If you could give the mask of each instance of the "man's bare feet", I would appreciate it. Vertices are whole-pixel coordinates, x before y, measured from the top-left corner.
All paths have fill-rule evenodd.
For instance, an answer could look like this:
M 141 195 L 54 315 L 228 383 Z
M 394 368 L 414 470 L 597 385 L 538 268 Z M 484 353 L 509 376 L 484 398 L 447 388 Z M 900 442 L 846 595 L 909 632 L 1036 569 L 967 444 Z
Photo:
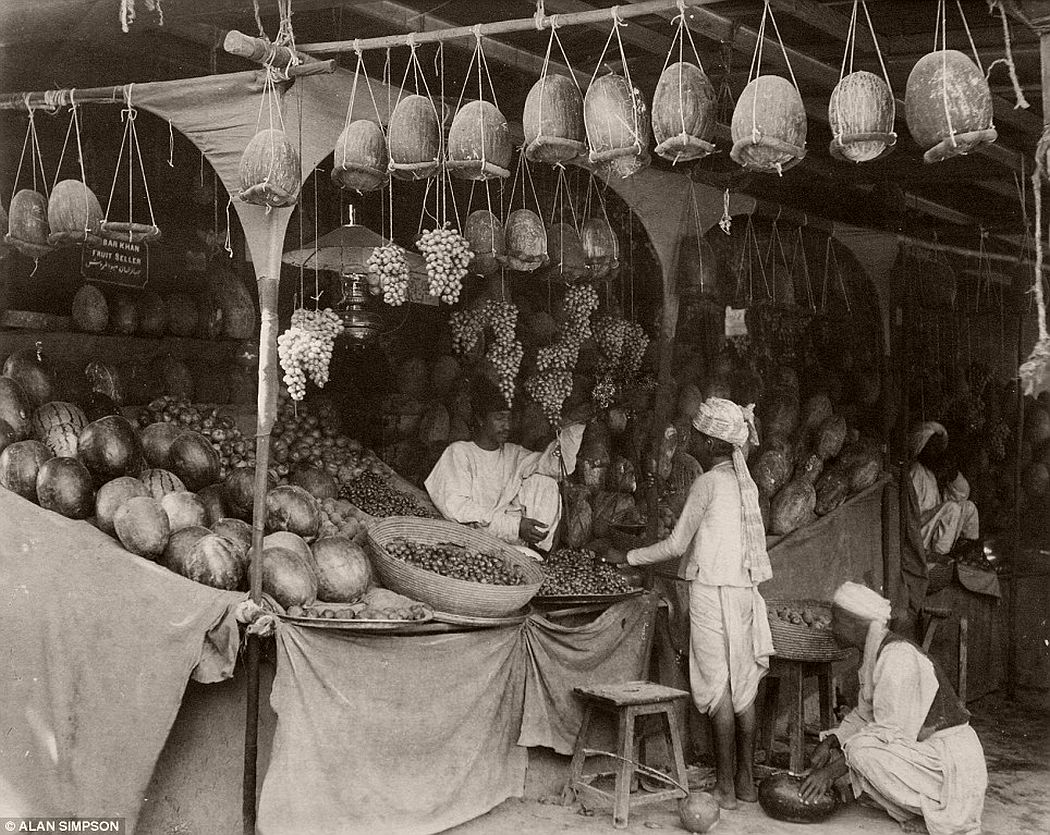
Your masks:
M 916 816 L 904 822 L 900 822 L 900 826 L 903 832 L 908 833 L 912 833 L 915 835 L 927 835 L 928 831 L 924 818 L 920 816 Z
M 738 771 L 735 778 L 734 785 L 736 798 L 742 801 L 750 803 L 757 802 L 759 794 L 752 774 L 744 771 Z
M 730 810 L 734 810 L 738 808 L 737 799 L 734 790 L 732 786 L 726 787 L 717 785 L 709 791 L 715 799 L 721 809 Z

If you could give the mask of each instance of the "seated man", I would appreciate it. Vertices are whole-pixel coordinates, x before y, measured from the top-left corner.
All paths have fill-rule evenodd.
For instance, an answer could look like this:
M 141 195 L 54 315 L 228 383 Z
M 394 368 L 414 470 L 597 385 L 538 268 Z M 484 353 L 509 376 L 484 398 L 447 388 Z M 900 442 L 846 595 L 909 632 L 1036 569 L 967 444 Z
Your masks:
M 925 422 L 911 433 L 911 451 L 915 459 L 910 472 L 918 503 L 923 544 L 928 554 L 945 555 L 951 552 L 959 541 L 979 539 L 979 521 L 977 507 L 969 499 L 969 484 L 958 470 L 948 452 L 947 432 L 939 422 Z
M 532 452 L 518 445 L 507 442 L 511 424 L 511 414 L 499 389 L 486 380 L 479 380 L 473 386 L 472 399 L 474 426 L 472 440 L 455 442 L 448 446 L 426 480 L 425 485 L 434 504 L 447 519 L 475 526 L 513 545 L 534 547 L 544 551 L 550 551 L 562 511 L 558 481 L 562 475 L 562 464 L 567 475 L 573 472 L 584 429 L 584 424 L 569 425 L 560 430 L 561 458 L 556 454 L 558 439 L 541 452 Z
M 967 835 L 980 832 L 987 774 L 982 745 L 968 722 L 969 714 L 938 666 L 914 643 L 888 630 L 890 602 L 861 584 L 846 582 L 835 592 L 832 629 L 838 644 L 863 650 L 858 705 L 834 731 L 825 732 L 811 759 L 811 770 L 800 790 L 803 801 L 811 802 L 829 790 L 836 781 L 848 776 L 854 798 L 866 793 L 907 831 L 922 831 L 924 825 L 932 835 Z

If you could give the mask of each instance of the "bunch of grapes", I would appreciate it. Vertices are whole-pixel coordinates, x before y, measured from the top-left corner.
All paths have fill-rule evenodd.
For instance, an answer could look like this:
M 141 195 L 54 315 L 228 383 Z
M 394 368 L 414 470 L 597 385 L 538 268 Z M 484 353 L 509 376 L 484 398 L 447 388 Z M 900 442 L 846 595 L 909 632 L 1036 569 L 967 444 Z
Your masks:
M 374 249 L 367 262 L 371 274 L 378 277 L 378 286 L 383 295 L 383 301 L 392 306 L 399 306 L 407 300 L 409 268 L 405 250 L 392 242 Z
M 429 283 L 429 294 L 445 303 L 452 304 L 458 301 L 462 287 L 462 280 L 468 271 L 468 266 L 473 256 L 469 243 L 458 231 L 446 223 L 440 227 L 423 232 L 417 243 L 417 247 L 424 256 Z
M 598 407 L 604 409 L 609 407 L 613 404 L 616 393 L 616 388 L 610 376 L 604 375 L 598 378 L 595 384 L 592 394 L 594 401 Z
M 278 337 L 278 352 L 281 365 L 284 371 L 284 381 L 293 400 L 302 400 L 306 392 L 307 376 L 319 387 L 323 388 L 329 378 L 329 366 L 335 340 L 343 331 L 343 321 L 330 307 L 323 310 L 310 310 L 299 308 L 292 313 L 290 328 Z
M 523 356 L 523 348 L 516 336 L 518 309 L 512 302 L 490 300 L 483 305 L 482 312 L 484 320 L 493 330 L 494 338 L 486 353 L 486 358 L 496 369 L 499 379 L 499 386 L 509 409 L 512 405 L 515 388 L 515 382 Z
M 476 345 L 485 325 L 484 311 L 480 308 L 455 311 L 450 317 L 449 324 L 453 342 L 453 348 L 456 353 L 465 353 L 471 351 Z
M 569 397 L 572 391 L 573 379 L 571 371 L 563 369 L 551 369 L 531 376 L 525 383 L 525 389 L 529 394 L 541 407 L 548 422 L 552 427 L 556 427 L 560 421 L 562 408 L 565 399 Z
M 634 384 L 641 369 L 645 354 L 650 344 L 650 340 L 643 327 L 638 323 L 627 323 L 621 369 L 625 386 L 630 386 Z
M 991 430 L 988 436 L 988 446 L 991 458 L 996 462 L 1002 462 L 1006 457 L 1006 442 L 1011 435 L 1011 431 L 1008 425 L 1004 422 L 1000 422 Z
M 592 284 L 576 284 L 567 288 L 564 304 L 568 320 L 563 335 L 567 331 L 581 342 L 591 336 L 591 317 L 598 307 L 599 303 L 598 292 Z

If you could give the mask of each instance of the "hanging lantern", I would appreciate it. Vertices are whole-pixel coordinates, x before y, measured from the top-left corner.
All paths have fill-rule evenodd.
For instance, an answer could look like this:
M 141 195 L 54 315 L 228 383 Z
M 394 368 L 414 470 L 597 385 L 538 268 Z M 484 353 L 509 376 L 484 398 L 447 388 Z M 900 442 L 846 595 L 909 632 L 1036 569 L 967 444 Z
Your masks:
M 732 116 L 731 133 L 734 144 L 730 154 L 733 160 L 748 170 L 781 173 L 804 159 L 807 128 L 806 115 L 801 97 L 795 86 L 782 76 L 761 75 L 751 81 L 740 95 Z
M 990 88 L 978 66 L 967 55 L 955 50 L 941 50 L 924 55 L 911 71 L 907 83 L 905 101 L 908 128 L 915 142 L 925 151 L 924 161 L 931 163 L 972 152 L 978 147 L 996 141 L 997 133 L 992 123 L 993 109 Z
M 363 344 L 372 340 L 382 331 L 382 321 L 378 316 L 367 308 L 368 296 L 367 280 L 363 274 L 355 272 L 343 272 L 340 276 L 340 289 L 341 297 L 334 308 L 343 322 L 344 328 L 340 335 L 348 338 L 351 344 Z
M 690 62 L 675 62 L 663 71 L 654 94 L 652 108 L 652 127 L 657 155 L 674 163 L 699 159 L 713 152 L 715 147 L 711 140 L 716 123 L 715 107 L 717 98 L 713 85 L 701 68 Z
M 844 76 L 832 91 L 828 111 L 833 138 L 829 147 L 830 154 L 837 159 L 859 163 L 874 160 L 888 153 L 895 144 L 897 136 L 894 131 L 895 103 L 891 90 L 883 78 L 866 71 L 857 71 Z
M 579 234 L 571 224 L 563 223 L 556 223 L 551 225 L 547 231 L 548 254 L 551 266 L 551 273 L 559 276 L 567 281 L 575 281 L 588 273 L 584 250 Z
M 580 237 L 586 264 L 592 276 L 603 277 L 607 275 L 619 265 L 619 246 L 617 237 L 609 221 L 603 217 L 594 217 L 586 219 L 581 228 Z
M 22 189 L 17 192 L 11 200 L 8 223 L 8 232 L 5 237 L 5 241 L 27 257 L 37 259 L 52 251 L 53 247 L 49 244 L 49 234 L 47 200 L 39 192 L 29 189 Z
M 48 225 L 50 229 L 48 240 L 53 246 L 70 245 L 87 241 L 97 243 L 100 239 L 100 231 L 103 215 L 99 201 L 92 191 L 80 180 L 67 179 L 56 184 L 51 193 L 48 203 Z
M 474 100 L 460 107 L 453 120 L 448 136 L 448 168 L 453 175 L 461 179 L 480 180 L 509 176 L 509 166 L 512 155 L 512 147 L 506 119 L 496 106 L 485 100 Z
M 361 192 L 369 192 L 381 187 L 387 182 L 389 176 L 386 138 L 380 125 L 373 120 L 361 119 L 349 123 L 340 134 L 335 147 L 333 169 L 331 175 L 333 182 L 341 188 Z
M 242 190 L 239 195 L 241 200 L 250 204 L 276 208 L 293 206 L 297 201 L 301 185 L 301 165 L 298 153 L 282 129 L 268 128 L 258 131 L 242 154 L 239 171 Z
M 495 214 L 488 210 L 477 210 L 468 215 L 464 228 L 464 236 L 470 244 L 470 249 L 474 253 L 469 269 L 480 275 L 490 275 L 499 268 L 499 258 L 505 254 L 505 239 L 503 225 Z
M 531 160 L 553 165 L 573 161 L 586 153 L 586 147 L 582 96 L 574 81 L 566 76 L 555 74 L 546 74 L 537 81 L 529 91 L 524 107 L 523 118 L 523 130 L 526 156 Z
M 646 167 L 650 161 L 648 149 L 650 124 L 640 91 L 632 87 L 622 75 L 608 74 L 591 82 L 584 100 L 584 119 L 590 151 L 589 158 L 591 163 L 621 178 L 626 178 Z
M 415 93 L 399 101 L 390 117 L 387 133 L 391 172 L 396 177 L 404 180 L 425 179 L 438 171 L 440 162 L 441 128 L 434 104 L 429 98 Z
M 496 254 L 497 262 L 510 269 L 526 272 L 531 272 L 547 263 L 548 243 L 546 230 L 542 221 L 536 213 L 528 209 L 517 209 L 508 216 L 505 231 L 505 251 L 503 255 Z

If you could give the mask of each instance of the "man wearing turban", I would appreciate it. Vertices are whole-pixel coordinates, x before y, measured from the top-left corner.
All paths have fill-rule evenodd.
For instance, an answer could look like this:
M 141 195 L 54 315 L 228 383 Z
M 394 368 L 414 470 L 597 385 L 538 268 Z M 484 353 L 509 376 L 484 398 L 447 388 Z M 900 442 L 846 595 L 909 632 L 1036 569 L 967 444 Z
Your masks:
M 926 552 L 942 556 L 948 554 L 960 540 L 977 540 L 979 536 L 979 520 L 977 508 L 968 498 L 970 490 L 968 482 L 959 472 L 948 453 L 947 432 L 941 423 L 927 421 L 916 427 L 910 435 L 910 448 L 914 460 L 910 474 L 918 501 L 923 542 Z
M 679 578 L 690 580 L 690 687 L 696 708 L 711 717 L 714 728 L 717 769 L 716 799 L 723 808 L 735 808 L 738 799 L 752 802 L 758 799 L 752 771 L 755 728 L 755 700 L 760 680 L 768 670 L 773 647 L 765 605 L 757 586 L 772 577 L 756 486 L 747 468 L 744 448 L 758 443 L 751 406 L 744 408 L 729 400 L 713 397 L 702 403 L 692 421 L 698 433 L 694 440 L 695 454 L 705 470 L 693 483 L 678 522 L 668 538 L 653 545 L 624 553 L 610 550 L 607 561 L 643 565 L 680 557 Z
M 800 790 L 803 801 L 812 802 L 846 777 L 854 798 L 865 793 L 908 831 L 921 831 L 923 823 L 931 835 L 974 835 L 980 831 L 987 774 L 982 745 L 968 722 L 970 714 L 958 698 L 939 665 L 911 641 L 888 630 L 890 602 L 862 584 L 846 582 L 835 592 L 831 622 L 838 644 L 859 649 L 864 653 L 858 674 L 860 687 L 857 706 L 834 731 L 826 732 L 811 759 L 811 770 Z

